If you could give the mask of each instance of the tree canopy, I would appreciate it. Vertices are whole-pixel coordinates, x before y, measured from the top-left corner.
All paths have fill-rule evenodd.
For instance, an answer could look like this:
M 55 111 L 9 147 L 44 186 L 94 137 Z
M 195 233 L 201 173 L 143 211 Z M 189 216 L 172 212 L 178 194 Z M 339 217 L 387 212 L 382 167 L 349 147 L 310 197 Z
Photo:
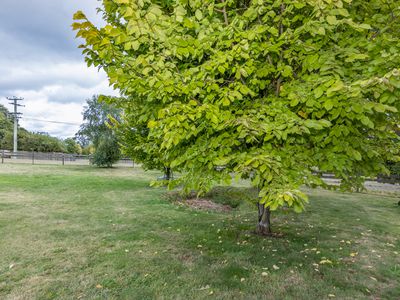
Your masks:
M 136 130 L 146 124 L 148 131 L 141 147 L 147 154 L 156 153 L 161 161 L 182 172 L 183 176 L 169 185 L 183 184 L 186 190 L 207 190 L 217 181 L 230 182 L 232 173 L 241 178 L 250 177 L 253 184 L 259 188 L 259 207 L 266 208 L 268 212 L 282 206 L 290 207 L 299 212 L 303 210 L 307 197 L 298 190 L 301 185 L 326 186 L 319 176 L 320 172 L 330 172 L 342 179 L 341 188 L 351 189 L 360 186 L 364 177 L 386 172 L 385 161 L 397 159 L 398 150 L 395 131 L 399 123 L 400 51 L 400 8 L 395 0 L 308 0 L 304 1 L 290 0 L 264 1 L 260 0 L 197 0 L 193 1 L 103 0 L 101 9 L 106 25 L 97 29 L 82 12 L 76 12 L 73 27 L 85 42 L 81 45 L 87 63 L 105 69 L 111 83 L 125 97 L 115 102 L 125 111 L 122 125 L 128 130 Z

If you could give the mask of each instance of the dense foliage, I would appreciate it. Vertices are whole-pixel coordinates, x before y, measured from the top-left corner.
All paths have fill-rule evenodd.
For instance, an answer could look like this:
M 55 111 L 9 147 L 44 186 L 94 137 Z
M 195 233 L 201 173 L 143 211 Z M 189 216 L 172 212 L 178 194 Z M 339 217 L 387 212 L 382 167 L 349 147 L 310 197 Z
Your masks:
M 128 132 L 148 128 L 140 147 L 145 153 L 182 172 L 183 176 L 169 185 L 183 184 L 186 190 L 207 191 L 216 181 L 230 182 L 232 172 L 241 178 L 250 177 L 254 186 L 259 188 L 260 231 L 268 230 L 269 212 L 283 206 L 291 207 L 298 212 L 303 210 L 307 197 L 297 189 L 303 184 L 326 186 L 318 176 L 319 172 L 331 172 L 342 179 L 342 188 L 350 189 L 361 186 L 363 177 L 387 172 L 385 161 L 395 161 L 398 151 L 396 129 L 399 123 L 400 93 L 400 39 L 399 5 L 393 0 L 305 0 L 250 1 L 238 0 L 153 1 L 147 0 L 103 0 L 101 8 L 106 25 L 97 29 L 81 11 L 76 13 L 73 27 L 85 41 L 82 47 L 87 63 L 103 68 L 108 75 L 110 82 L 126 99 L 115 101 L 126 112 L 122 124 Z M 131 148 L 137 147 L 137 139 L 132 139 Z
M 66 153 L 77 154 L 82 154 L 82 149 L 80 145 L 76 142 L 74 138 L 68 138 L 63 141 L 64 142 L 65 150 Z
M 0 104 L 0 139 L 1 147 L 5 147 L 4 146 L 5 141 L 7 133 L 13 130 L 13 125 L 11 117 L 9 112 L 4 106 Z
M 117 140 L 113 136 L 107 135 L 103 135 L 105 136 L 100 137 L 98 144 L 95 150 L 91 159 L 91 163 L 92 163 L 100 167 L 112 167 L 113 164 L 119 160 L 120 156 L 119 146 Z

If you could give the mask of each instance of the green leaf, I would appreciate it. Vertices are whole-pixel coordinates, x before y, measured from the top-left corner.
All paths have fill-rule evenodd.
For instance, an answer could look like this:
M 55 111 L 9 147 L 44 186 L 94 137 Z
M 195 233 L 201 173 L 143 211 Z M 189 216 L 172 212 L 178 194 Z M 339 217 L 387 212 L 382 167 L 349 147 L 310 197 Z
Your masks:
M 357 151 L 357 150 L 353 150 L 355 151 L 352 151 L 353 156 L 357 161 L 361 161 L 362 157 L 360 153 L 360 152 Z
M 374 109 L 378 112 L 382 113 L 386 111 L 386 106 L 380 103 L 377 103 L 374 107 Z
M 239 70 L 239 71 L 242 76 L 244 77 L 248 77 L 248 74 L 246 70 L 242 68 Z
M 287 65 L 286 65 L 283 70 L 282 75 L 284 77 L 288 77 L 292 75 L 292 67 Z
M 328 23 L 328 24 L 333 25 L 337 25 L 339 23 L 336 17 L 337 16 L 331 15 L 333 16 L 327 16 L 326 19 Z
M 324 91 L 323 87 L 320 86 L 315 89 L 314 90 L 314 95 L 316 99 L 320 98 L 323 95 Z
M 323 27 L 319 27 L 317 31 L 315 32 L 320 35 L 325 35 L 326 33 L 325 28 Z
M 73 16 L 73 20 L 86 20 L 86 18 L 85 14 L 81 11 L 80 10 L 76 12 Z
M 153 128 L 157 125 L 157 122 L 153 120 L 150 120 L 148 123 L 148 128 L 152 129 Z
M 324 106 L 327 111 L 330 111 L 333 107 L 334 105 L 332 100 L 331 99 L 327 99 L 329 100 L 325 101 Z
M 203 19 L 203 15 L 201 11 L 198 9 L 197 11 L 196 9 L 195 15 L 196 19 L 200 21 L 201 20 Z
M 326 92 L 328 97 L 332 96 L 334 93 L 339 91 L 343 89 L 344 89 L 345 86 L 343 82 L 339 80 L 335 82 L 332 86 L 328 88 Z
M 299 103 L 299 99 L 297 98 L 295 98 L 291 100 L 290 104 L 292 107 L 297 105 Z
M 374 128 L 374 124 L 373 123 L 368 117 L 364 116 L 362 116 L 361 119 L 360 118 L 362 124 L 370 128 Z
M 160 8 L 156 6 L 152 6 L 149 10 L 149 14 L 150 13 L 156 17 L 160 17 L 162 14 L 162 12 Z
M 358 24 L 358 26 L 359 28 L 369 30 L 373 28 L 368 24 Z

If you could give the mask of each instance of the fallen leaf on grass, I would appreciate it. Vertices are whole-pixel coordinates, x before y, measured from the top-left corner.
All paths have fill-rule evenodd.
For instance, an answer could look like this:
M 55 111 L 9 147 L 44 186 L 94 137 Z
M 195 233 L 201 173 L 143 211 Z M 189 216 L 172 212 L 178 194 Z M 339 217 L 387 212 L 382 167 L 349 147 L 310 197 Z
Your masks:
M 261 275 L 264 276 L 268 276 L 268 273 L 266 272 L 262 272 Z
M 375 281 L 379 281 L 374 277 L 370 276 L 369 278 Z
M 103 286 L 99 284 L 98 285 L 97 283 L 96 288 L 99 289 L 103 288 Z
M 349 256 L 354 257 L 358 255 L 358 252 L 354 252 L 349 254 L 351 255 Z
M 333 294 L 328 294 L 328 297 L 332 298 L 337 297 Z
M 319 264 L 332 264 L 333 262 L 328 259 L 324 259 L 320 261 Z
M 198 289 L 201 290 L 205 290 L 210 288 L 210 286 L 208 285 L 205 286 Z
M 275 270 L 279 270 L 281 268 L 277 267 L 279 266 L 273 265 L 273 269 Z

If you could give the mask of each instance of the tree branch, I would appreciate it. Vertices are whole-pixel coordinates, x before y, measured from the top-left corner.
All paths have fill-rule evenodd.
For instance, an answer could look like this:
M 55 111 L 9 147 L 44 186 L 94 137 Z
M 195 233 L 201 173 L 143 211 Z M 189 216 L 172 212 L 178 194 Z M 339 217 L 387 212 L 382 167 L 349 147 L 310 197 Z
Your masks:
M 228 17 L 227 14 L 226 7 L 224 4 L 222 11 L 224 18 L 225 24 L 228 25 L 229 25 Z M 225 0 L 221 0 L 222 3 L 225 3 Z

